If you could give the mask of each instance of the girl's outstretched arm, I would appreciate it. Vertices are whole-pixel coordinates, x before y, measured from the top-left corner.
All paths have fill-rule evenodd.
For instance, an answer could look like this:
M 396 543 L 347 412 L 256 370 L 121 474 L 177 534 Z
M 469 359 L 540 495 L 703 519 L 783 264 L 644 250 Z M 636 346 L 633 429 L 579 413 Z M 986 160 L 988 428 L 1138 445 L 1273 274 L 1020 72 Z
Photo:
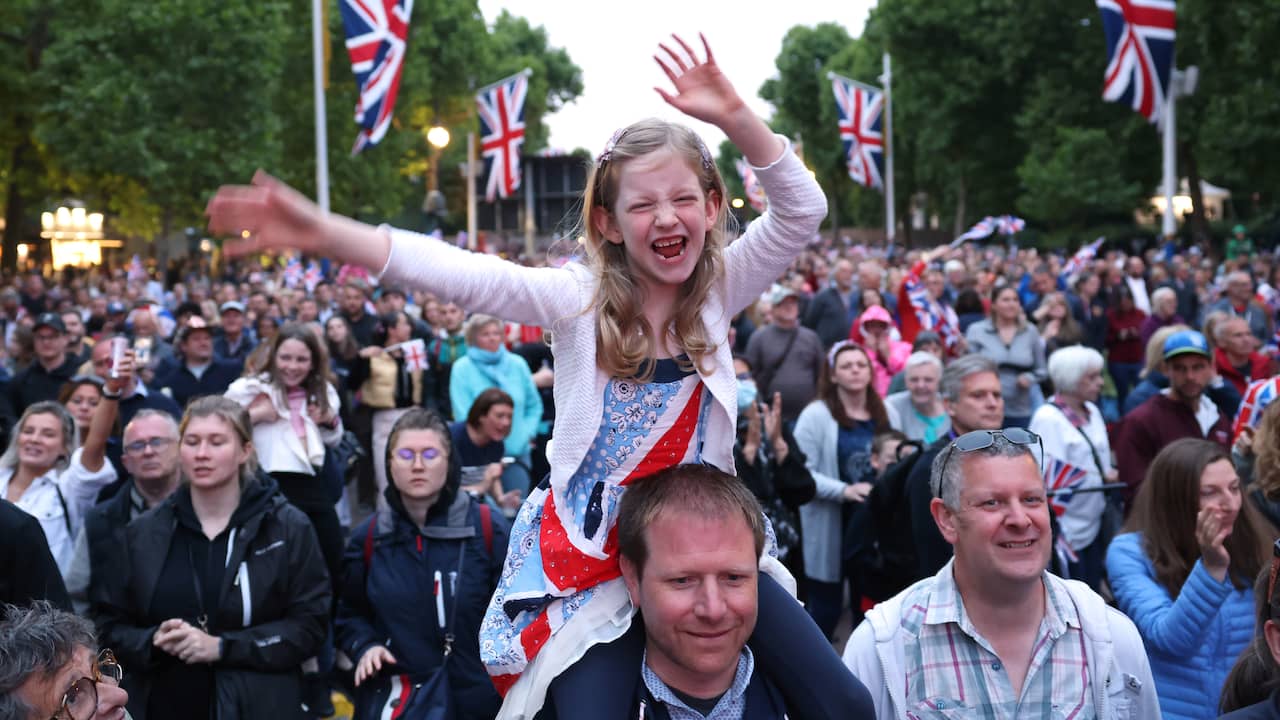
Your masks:
M 718 66 L 705 36 L 699 33 L 706 58 L 700 61 L 696 52 L 680 36 L 672 36 L 687 56 L 681 54 L 665 44 L 659 44 L 663 53 L 656 54 L 654 58 L 674 85 L 675 93 L 670 93 L 661 88 L 655 88 L 665 101 L 685 114 L 716 126 L 740 149 L 748 162 L 757 167 L 765 167 L 776 161 L 786 146 L 747 106 Z
M 222 186 L 206 206 L 210 232 L 243 237 L 225 243 L 224 250 L 230 257 L 272 250 L 295 250 L 332 258 L 340 262 L 362 266 L 376 272 L 384 268 L 390 253 L 390 237 L 373 226 L 338 215 L 329 214 L 303 195 L 260 169 L 248 186 Z

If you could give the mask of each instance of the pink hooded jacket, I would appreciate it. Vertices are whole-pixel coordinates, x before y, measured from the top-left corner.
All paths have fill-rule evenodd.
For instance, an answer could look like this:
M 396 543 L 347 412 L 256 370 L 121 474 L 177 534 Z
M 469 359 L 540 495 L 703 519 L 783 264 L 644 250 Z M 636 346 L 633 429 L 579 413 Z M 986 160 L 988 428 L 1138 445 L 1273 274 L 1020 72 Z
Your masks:
M 862 313 L 855 324 L 856 335 L 860 337 L 862 345 L 868 349 L 873 368 L 873 386 L 877 393 L 883 398 L 888 390 L 893 376 L 904 369 L 906 362 L 912 351 L 912 344 L 903 341 L 888 338 L 888 358 L 882 357 L 869 346 L 870 335 L 863 330 L 863 325 L 869 321 L 881 321 L 893 328 L 897 327 L 886 309 L 880 306 L 872 306 Z

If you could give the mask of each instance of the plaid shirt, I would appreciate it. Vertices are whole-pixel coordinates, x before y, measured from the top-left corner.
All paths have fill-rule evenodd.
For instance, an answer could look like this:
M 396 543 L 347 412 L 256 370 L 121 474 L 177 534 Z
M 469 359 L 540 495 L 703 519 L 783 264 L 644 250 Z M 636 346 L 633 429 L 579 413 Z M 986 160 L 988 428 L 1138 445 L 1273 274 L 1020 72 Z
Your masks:
M 710 714 L 705 716 L 691 708 L 676 696 L 670 689 L 650 668 L 647 662 L 647 651 L 642 668 L 642 679 L 653 699 L 663 704 L 672 720 L 742 720 L 746 707 L 746 691 L 754 671 L 754 660 L 750 649 L 745 646 L 739 656 L 734 681 L 730 687 L 721 697 Z M 640 711 L 640 718 L 650 717 L 642 704 Z
M 1090 688 L 1085 639 L 1074 603 L 1059 579 L 1045 572 L 1046 612 L 1039 629 L 1020 697 L 1015 693 L 1007 672 L 989 642 L 976 630 L 965 611 L 949 565 L 948 570 L 938 573 L 934 583 L 907 600 L 902 626 L 909 634 L 905 647 L 907 717 L 916 720 L 952 718 L 1003 720 L 1035 719 L 1092 720 L 1097 714 Z

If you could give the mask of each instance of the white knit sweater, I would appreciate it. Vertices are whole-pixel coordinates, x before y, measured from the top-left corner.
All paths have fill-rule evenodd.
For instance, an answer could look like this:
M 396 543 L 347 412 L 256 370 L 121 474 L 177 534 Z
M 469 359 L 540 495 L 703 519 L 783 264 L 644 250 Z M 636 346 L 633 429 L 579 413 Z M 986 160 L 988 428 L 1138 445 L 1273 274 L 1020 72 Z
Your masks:
M 527 268 L 493 256 L 472 253 L 423 235 L 390 228 L 392 250 L 381 275 L 387 281 L 431 291 L 471 312 L 484 312 L 516 323 L 539 325 L 552 330 L 556 377 L 554 396 L 557 408 L 551 459 L 551 485 L 558 509 L 573 507 L 562 496 L 568 480 L 584 458 L 599 429 L 608 377 L 597 365 L 594 316 L 589 307 L 597 280 L 585 266 L 570 262 L 562 268 Z M 734 471 L 732 451 L 735 435 L 737 388 L 727 333 L 733 317 L 771 285 L 814 237 L 826 211 L 826 198 L 788 143 L 781 156 L 767 167 L 754 169 L 769 198 L 769 210 L 749 226 L 744 234 L 725 250 L 725 278 L 712 292 L 701 312 L 711 339 L 717 346 L 710 372 L 701 377 L 716 402 L 709 417 L 703 459 L 729 472 Z M 563 524 L 578 547 L 587 545 L 572 517 L 562 517 Z

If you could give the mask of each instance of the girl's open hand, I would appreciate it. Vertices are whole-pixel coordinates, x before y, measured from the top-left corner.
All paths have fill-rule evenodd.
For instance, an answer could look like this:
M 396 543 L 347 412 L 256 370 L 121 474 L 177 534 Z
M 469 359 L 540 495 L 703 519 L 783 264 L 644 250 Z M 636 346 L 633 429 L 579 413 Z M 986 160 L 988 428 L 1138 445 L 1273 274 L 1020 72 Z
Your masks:
M 723 128 L 735 115 L 747 106 L 717 64 L 705 36 L 699 33 L 705 53 L 705 60 L 699 60 L 696 52 L 680 37 L 673 34 L 672 38 L 687 53 L 687 57 L 674 50 L 666 44 L 660 43 L 661 51 L 654 58 L 674 85 L 676 93 L 672 94 L 661 88 L 655 88 L 665 101 L 687 115 Z
M 296 250 L 314 252 L 323 249 L 322 223 L 327 215 L 315 203 L 281 181 L 259 169 L 249 186 L 227 185 L 221 187 L 205 208 L 211 233 L 238 236 L 224 244 L 224 252 L 232 257 L 269 250 Z M 248 237 L 240 237 L 243 231 L 248 231 Z

